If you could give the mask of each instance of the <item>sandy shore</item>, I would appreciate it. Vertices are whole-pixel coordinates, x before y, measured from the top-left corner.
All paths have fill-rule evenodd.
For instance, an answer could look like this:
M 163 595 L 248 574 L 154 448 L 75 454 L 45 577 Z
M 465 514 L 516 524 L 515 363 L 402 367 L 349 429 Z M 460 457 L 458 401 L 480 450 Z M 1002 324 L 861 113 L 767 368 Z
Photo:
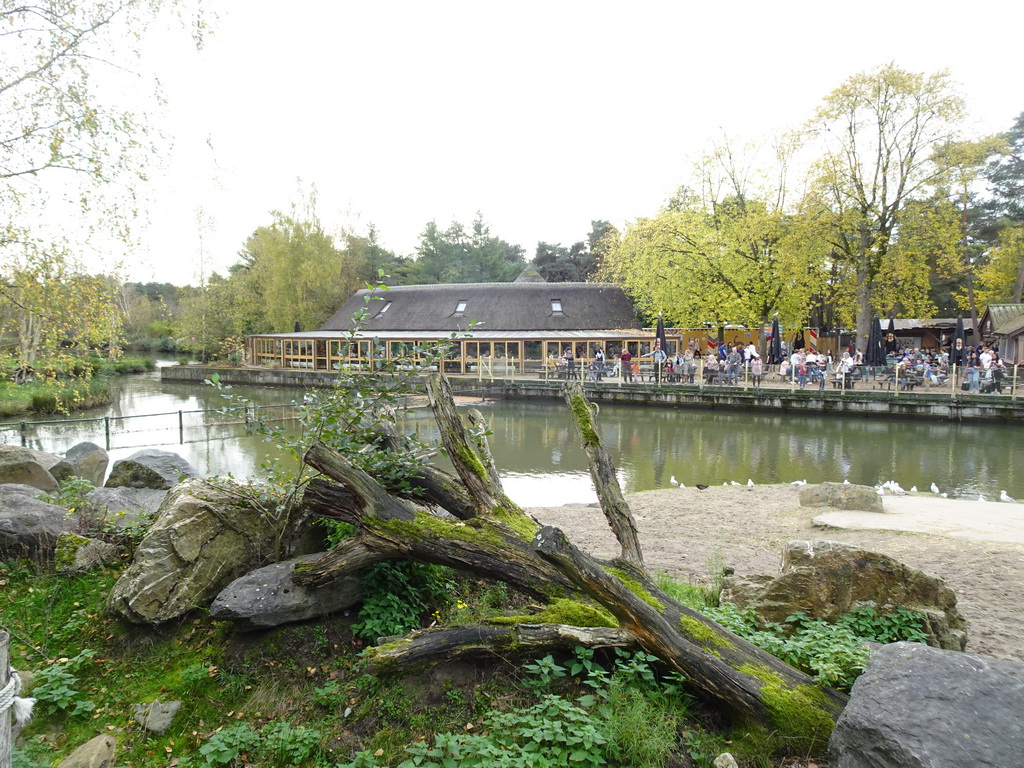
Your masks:
M 938 500 L 927 495 L 886 500 L 886 514 L 855 513 L 857 528 L 837 529 L 814 523 L 814 519 L 829 510 L 800 508 L 797 489 L 789 486 L 717 487 L 702 491 L 692 488 L 643 492 L 627 497 L 642 535 L 647 565 L 694 579 L 706 579 L 709 558 L 718 555 L 739 574 L 778 573 L 781 546 L 790 539 L 830 539 L 881 552 L 943 579 L 957 593 L 959 610 L 969 622 L 968 651 L 1024 661 L 1024 527 L 1024 505 Z M 617 545 L 596 505 L 568 505 L 530 509 L 538 520 L 564 529 L 579 547 L 600 557 L 617 555 Z

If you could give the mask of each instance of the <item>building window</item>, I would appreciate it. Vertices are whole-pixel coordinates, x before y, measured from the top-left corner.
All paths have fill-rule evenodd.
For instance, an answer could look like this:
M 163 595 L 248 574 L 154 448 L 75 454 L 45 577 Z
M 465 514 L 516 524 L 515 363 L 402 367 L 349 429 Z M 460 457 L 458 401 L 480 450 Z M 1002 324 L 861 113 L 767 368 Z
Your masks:
M 387 301 L 384 305 L 379 311 L 374 318 L 381 318 L 388 311 L 392 304 L 392 301 Z
M 560 299 L 551 299 L 551 311 L 553 316 L 563 316 L 562 303 Z
M 463 316 L 467 306 L 467 300 L 459 300 L 455 310 L 452 316 L 459 317 Z

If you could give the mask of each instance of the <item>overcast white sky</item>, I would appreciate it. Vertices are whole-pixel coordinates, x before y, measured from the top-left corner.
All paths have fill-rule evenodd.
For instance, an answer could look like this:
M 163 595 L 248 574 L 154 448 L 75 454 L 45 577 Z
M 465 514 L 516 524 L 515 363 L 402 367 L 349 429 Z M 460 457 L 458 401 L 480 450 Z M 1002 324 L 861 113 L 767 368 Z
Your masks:
M 133 279 L 195 283 L 200 267 L 196 212 L 201 208 L 214 223 L 203 239 L 206 272 L 227 270 L 249 233 L 299 198 L 297 179 L 317 185 L 321 218 L 328 228 L 376 226 L 384 246 L 410 256 L 427 221 L 469 223 L 479 209 L 495 235 L 523 246 L 531 259 L 538 240 L 567 244 L 586 238 L 592 219 L 608 219 L 621 228 L 638 216 L 652 215 L 684 179 L 691 159 L 723 134 L 753 139 L 804 122 L 822 98 L 851 75 L 891 61 L 913 71 L 950 70 L 968 100 L 973 133 L 1004 131 L 1024 108 L 1019 42 L 1024 22 L 1024 3 L 1005 1 L 949 4 L 871 0 L 853 3 L 733 1 L 728 3 L 658 2 L 349 2 L 244 0 L 220 11 L 215 33 L 198 54 L 180 34 L 148 46 L 146 63 L 162 78 L 168 102 L 160 127 L 175 142 L 164 172 L 156 174 L 150 227 L 130 271 Z

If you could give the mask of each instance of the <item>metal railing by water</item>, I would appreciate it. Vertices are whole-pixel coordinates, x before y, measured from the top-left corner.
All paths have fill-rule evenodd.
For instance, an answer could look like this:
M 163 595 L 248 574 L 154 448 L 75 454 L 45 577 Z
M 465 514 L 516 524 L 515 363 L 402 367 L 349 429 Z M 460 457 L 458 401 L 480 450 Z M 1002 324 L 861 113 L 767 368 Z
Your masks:
M 182 444 L 237 436 L 258 417 L 266 421 L 285 421 L 297 419 L 302 406 L 299 402 L 285 404 L 197 410 L 182 410 L 161 413 L 0 423 L 0 442 L 8 444 L 16 442 L 25 447 L 42 446 L 53 453 L 59 445 L 66 448 L 78 442 L 89 441 L 102 445 L 106 450 L 157 445 Z

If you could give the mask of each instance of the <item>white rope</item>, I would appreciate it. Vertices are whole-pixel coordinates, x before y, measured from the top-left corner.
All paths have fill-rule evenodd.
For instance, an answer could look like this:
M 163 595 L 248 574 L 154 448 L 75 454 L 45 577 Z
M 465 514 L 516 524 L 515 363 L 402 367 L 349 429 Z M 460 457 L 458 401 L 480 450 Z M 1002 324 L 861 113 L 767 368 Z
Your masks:
M 21 678 L 13 668 L 9 668 L 9 681 L 0 692 L 0 716 L 4 715 L 9 709 L 13 709 L 15 722 L 20 725 L 27 723 L 31 717 L 32 709 L 36 701 L 34 698 L 19 698 L 18 694 L 22 688 Z

